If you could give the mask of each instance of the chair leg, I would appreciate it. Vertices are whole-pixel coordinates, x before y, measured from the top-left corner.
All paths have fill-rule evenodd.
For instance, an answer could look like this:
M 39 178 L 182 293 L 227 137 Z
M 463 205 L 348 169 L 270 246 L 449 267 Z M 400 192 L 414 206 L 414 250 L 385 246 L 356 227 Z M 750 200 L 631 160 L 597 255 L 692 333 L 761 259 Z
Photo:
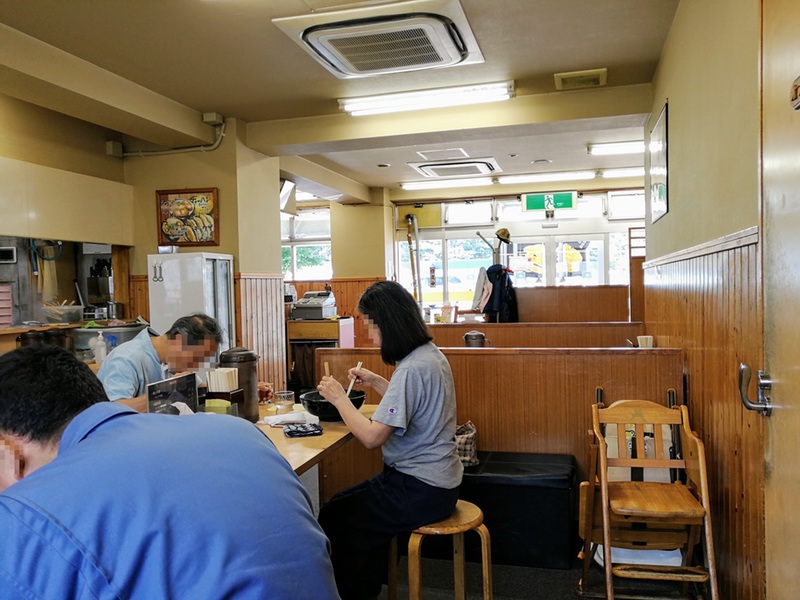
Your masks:
M 398 581 L 397 562 L 397 536 L 394 536 L 390 543 L 389 552 L 387 600 L 397 600 L 397 585 Z
M 466 596 L 465 585 L 465 567 L 464 544 L 464 532 L 452 534 L 453 550 L 454 584 L 455 600 L 465 600 Z
M 475 529 L 480 536 L 481 540 L 482 553 L 483 589 L 484 600 L 492 600 L 493 596 L 492 583 L 491 543 L 489 532 L 485 525 L 482 524 Z
M 408 552 L 408 576 L 409 600 L 422 600 L 421 587 L 421 564 L 420 547 L 425 535 L 417 533 L 412 533 L 409 539 Z
M 711 600 L 719 600 L 719 594 L 717 584 L 717 575 L 712 532 L 711 527 L 711 519 L 707 511 L 704 519 L 703 536 L 705 559 L 707 563 L 707 568 L 709 576 L 709 580 L 708 584 L 711 596 Z

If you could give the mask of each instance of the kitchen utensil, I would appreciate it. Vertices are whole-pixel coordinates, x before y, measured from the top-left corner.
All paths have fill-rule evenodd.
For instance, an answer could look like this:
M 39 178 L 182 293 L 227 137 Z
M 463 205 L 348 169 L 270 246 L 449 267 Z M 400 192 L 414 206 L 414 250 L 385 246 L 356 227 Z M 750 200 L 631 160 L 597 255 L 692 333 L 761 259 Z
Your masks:
M 345 394 L 349 397 L 356 379 L 351 379 L 349 385 Z M 358 361 L 356 368 L 356 371 L 360 370 L 362 366 L 362 361 Z
M 327 400 L 317 391 L 309 391 L 301 395 L 300 399 L 303 405 L 309 413 L 316 416 L 322 421 L 342 421 L 341 417 L 337 408 Z M 352 390 L 349 395 L 350 400 L 357 409 L 363 405 L 366 397 L 366 392 L 362 390 Z

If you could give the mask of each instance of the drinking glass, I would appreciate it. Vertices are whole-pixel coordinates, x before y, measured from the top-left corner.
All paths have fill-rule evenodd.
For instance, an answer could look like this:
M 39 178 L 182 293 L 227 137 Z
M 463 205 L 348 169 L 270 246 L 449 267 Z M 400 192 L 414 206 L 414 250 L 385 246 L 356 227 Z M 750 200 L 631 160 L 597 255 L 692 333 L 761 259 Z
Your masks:
M 294 397 L 294 391 L 278 391 L 274 393 L 273 402 L 276 406 L 276 414 L 283 412 L 288 412 L 292 410 L 295 402 Z

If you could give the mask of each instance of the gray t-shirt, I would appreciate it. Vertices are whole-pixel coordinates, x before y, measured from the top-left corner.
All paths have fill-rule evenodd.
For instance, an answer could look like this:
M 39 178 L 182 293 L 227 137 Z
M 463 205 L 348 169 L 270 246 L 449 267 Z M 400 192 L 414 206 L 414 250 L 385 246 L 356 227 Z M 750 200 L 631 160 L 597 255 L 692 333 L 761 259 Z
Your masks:
M 433 343 L 427 343 L 417 348 L 398 363 L 389 383 L 388 388 L 371 419 L 397 429 L 382 446 L 383 459 L 386 464 L 435 487 L 451 489 L 461 484 L 463 468 L 457 453 L 455 441 L 456 419 L 456 405 L 454 384 L 450 366 L 446 358 Z

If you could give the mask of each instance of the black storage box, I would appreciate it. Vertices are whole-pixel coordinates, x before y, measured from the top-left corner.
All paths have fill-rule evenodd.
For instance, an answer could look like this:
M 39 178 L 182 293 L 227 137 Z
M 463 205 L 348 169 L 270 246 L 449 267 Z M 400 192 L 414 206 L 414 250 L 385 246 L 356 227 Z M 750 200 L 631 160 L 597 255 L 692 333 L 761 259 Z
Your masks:
M 575 531 L 573 505 L 573 492 L 576 469 L 574 457 L 570 455 L 497 452 L 478 452 L 480 463 L 473 467 L 466 468 L 461 488 L 460 497 L 479 506 L 484 514 L 484 523 L 490 531 L 493 563 L 500 564 L 562 569 L 569 569 L 575 556 Z M 465 538 L 467 559 L 480 561 L 480 546 L 477 535 L 467 534 Z

